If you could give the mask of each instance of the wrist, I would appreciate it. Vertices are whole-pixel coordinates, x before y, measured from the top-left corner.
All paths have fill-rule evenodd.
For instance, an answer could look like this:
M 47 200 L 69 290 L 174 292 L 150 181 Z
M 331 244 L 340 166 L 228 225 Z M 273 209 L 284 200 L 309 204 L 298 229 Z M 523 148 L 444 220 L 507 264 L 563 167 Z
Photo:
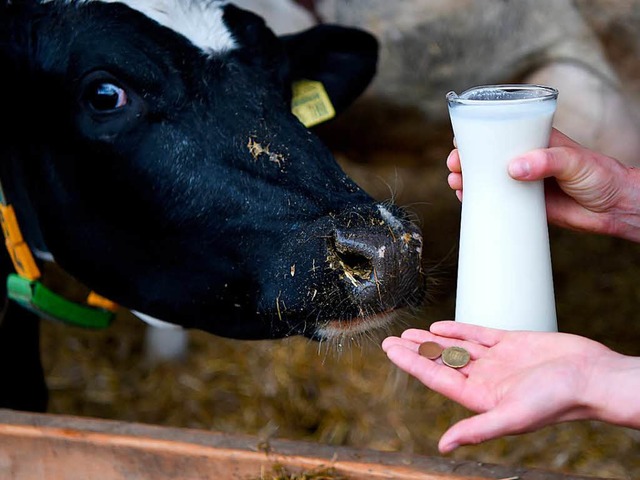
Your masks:
M 594 360 L 583 400 L 588 412 L 586 418 L 603 421 L 612 424 L 640 429 L 640 402 L 638 402 L 638 392 L 640 392 L 640 358 L 627 356 L 610 351 L 610 354 Z

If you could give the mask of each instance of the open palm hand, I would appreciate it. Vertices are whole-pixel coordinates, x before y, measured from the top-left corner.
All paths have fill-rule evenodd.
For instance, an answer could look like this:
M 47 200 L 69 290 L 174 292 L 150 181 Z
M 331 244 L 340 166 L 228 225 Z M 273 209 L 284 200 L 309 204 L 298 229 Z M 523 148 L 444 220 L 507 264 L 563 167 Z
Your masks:
M 594 368 L 602 358 L 619 355 L 599 343 L 575 335 L 556 333 L 528 332 L 511 332 L 486 328 L 455 322 L 439 322 L 431 325 L 431 331 L 412 329 L 405 331 L 401 337 L 386 338 L 382 346 L 391 361 L 427 386 L 479 414 L 461 421 L 449 429 L 440 440 L 439 448 L 444 454 L 464 444 L 475 444 L 505 435 L 532 431 L 552 423 L 590 417 L 591 406 L 582 401 L 587 400 Z M 430 360 L 419 355 L 418 346 L 425 341 L 434 341 L 445 347 L 456 345 L 465 348 L 471 355 L 471 363 L 460 369 L 453 369 L 443 364 L 441 359 Z

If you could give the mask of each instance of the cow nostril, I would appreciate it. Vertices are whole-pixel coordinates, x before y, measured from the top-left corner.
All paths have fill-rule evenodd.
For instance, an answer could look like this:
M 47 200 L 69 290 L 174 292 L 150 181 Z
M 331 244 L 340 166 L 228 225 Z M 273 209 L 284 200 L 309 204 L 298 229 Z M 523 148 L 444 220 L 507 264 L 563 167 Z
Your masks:
M 336 251 L 336 254 L 340 261 L 344 270 L 352 274 L 362 280 L 369 280 L 373 271 L 373 267 L 370 260 L 361 254 L 352 252 L 342 252 Z
M 335 239 L 334 237 L 331 248 L 340 267 L 351 280 L 366 281 L 370 280 L 373 273 L 374 267 L 370 257 L 366 253 L 362 247 L 358 242 L 342 239 Z

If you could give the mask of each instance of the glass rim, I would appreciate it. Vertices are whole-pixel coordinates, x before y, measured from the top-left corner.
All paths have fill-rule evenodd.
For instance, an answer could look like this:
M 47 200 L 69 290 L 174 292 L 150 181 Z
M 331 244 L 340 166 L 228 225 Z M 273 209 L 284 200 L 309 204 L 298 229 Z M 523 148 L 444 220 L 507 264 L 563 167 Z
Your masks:
M 449 104 L 466 105 L 511 104 L 531 103 L 557 99 L 558 95 L 558 90 L 550 86 L 537 84 L 494 84 L 483 85 L 475 86 L 465 90 L 459 95 L 455 92 L 451 91 L 446 94 L 446 98 Z M 496 99 L 484 99 L 462 98 L 470 93 L 483 90 L 494 90 L 507 92 L 520 91 L 537 91 L 541 93 L 540 95 L 516 98 Z

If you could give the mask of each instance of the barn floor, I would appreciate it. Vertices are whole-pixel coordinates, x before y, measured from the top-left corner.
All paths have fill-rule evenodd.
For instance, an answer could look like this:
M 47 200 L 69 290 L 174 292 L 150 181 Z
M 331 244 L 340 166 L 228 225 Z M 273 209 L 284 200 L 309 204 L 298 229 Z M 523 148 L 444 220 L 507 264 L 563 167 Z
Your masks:
M 365 338 L 356 344 L 338 347 L 296 338 L 279 341 L 240 342 L 192 331 L 188 357 L 180 363 L 149 366 L 143 359 L 144 324 L 124 314 L 105 332 L 90 332 L 48 323 L 43 324 L 44 363 L 51 392 L 50 412 L 259 435 L 268 438 L 304 439 L 329 444 L 437 455 L 437 440 L 449 425 L 471 413 L 426 388 L 391 366 L 379 346 L 380 338 Z M 383 136 L 346 129 L 320 131 L 330 139 L 342 165 L 360 185 L 377 198 L 389 198 L 391 190 L 398 204 L 408 206 L 420 220 L 426 239 L 425 251 L 432 266 L 431 304 L 396 327 L 398 333 L 407 325 L 426 327 L 433 321 L 452 318 L 457 234 L 459 226 L 459 203 L 446 184 L 447 171 L 444 162 L 451 142 L 448 126 L 415 131 L 386 129 Z M 590 337 L 624 353 L 640 356 L 640 246 L 619 240 L 551 229 L 552 251 L 560 330 Z M 640 478 L 640 432 L 587 421 L 552 426 L 539 432 L 492 441 L 477 447 L 464 447 L 452 454 L 453 458 L 558 470 L 572 473 L 617 478 Z M 370 142 L 384 136 L 395 139 L 393 149 Z

